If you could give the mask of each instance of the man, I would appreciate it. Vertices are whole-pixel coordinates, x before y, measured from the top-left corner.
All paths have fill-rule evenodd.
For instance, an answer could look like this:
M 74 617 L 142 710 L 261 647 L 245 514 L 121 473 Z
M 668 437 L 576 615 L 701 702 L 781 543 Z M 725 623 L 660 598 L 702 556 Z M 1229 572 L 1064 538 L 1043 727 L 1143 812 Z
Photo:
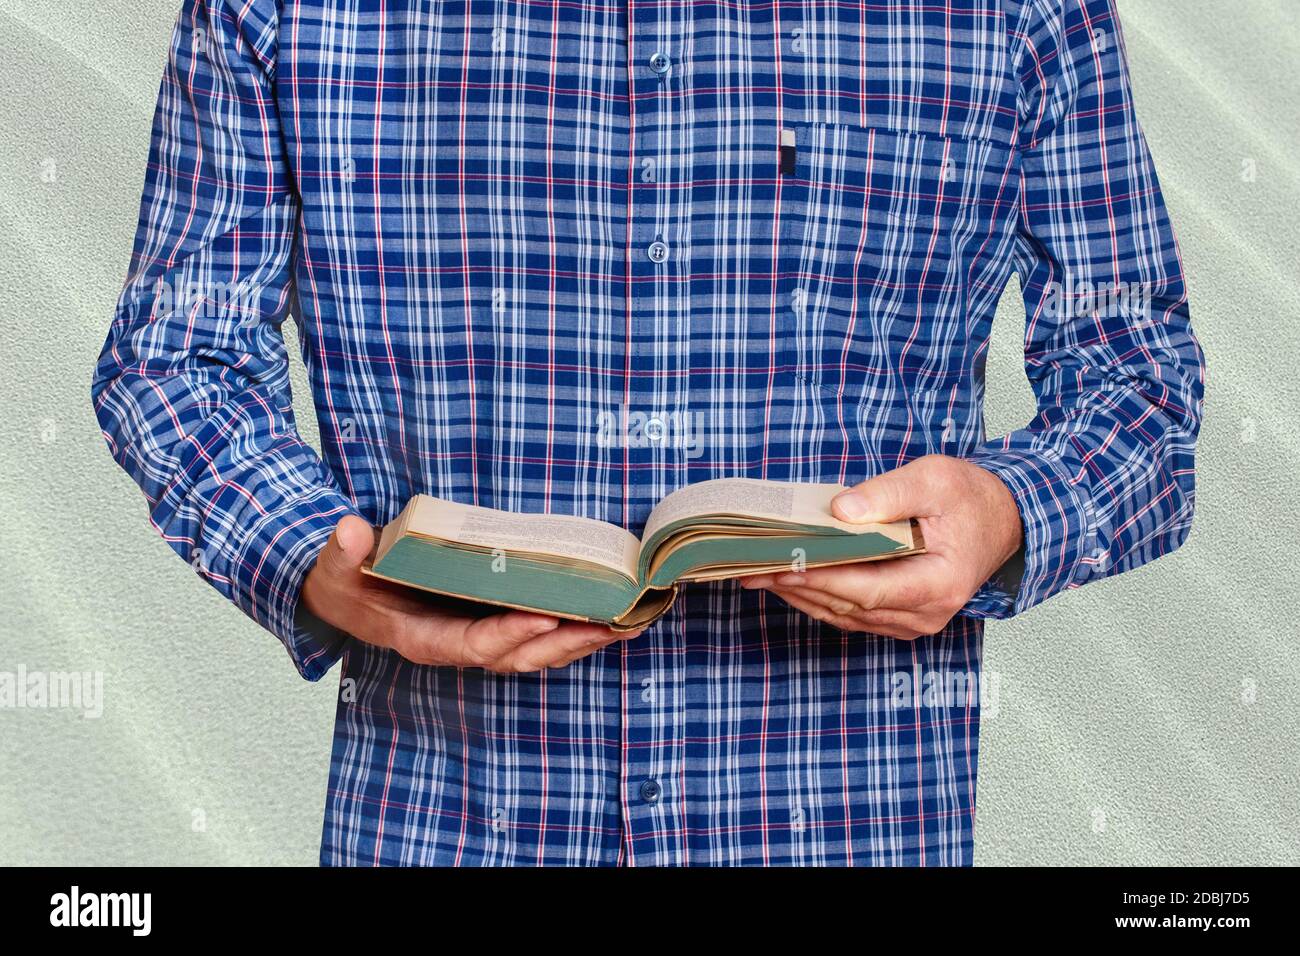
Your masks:
M 208 580 L 279 638 L 308 680 L 344 661 L 321 858 L 330 864 L 970 864 L 975 800 L 982 620 L 1020 613 L 1059 591 L 1142 564 L 1180 545 L 1190 524 L 1203 362 L 1190 328 L 1180 259 L 1130 97 L 1120 26 L 1110 0 L 962 0 L 949 4 L 467 2 L 188 0 L 175 34 L 160 100 L 131 271 L 94 382 L 94 402 L 113 454 L 147 493 L 154 525 Z M 475 619 L 361 577 L 374 532 L 418 492 L 502 509 L 586 515 L 639 531 L 653 503 L 684 483 L 735 475 L 856 485 L 835 504 L 845 520 L 920 519 L 929 553 L 896 561 L 688 587 L 669 616 L 634 637 L 522 612 Z M 1039 413 L 1025 429 L 988 441 L 981 416 L 984 359 L 995 303 L 1014 271 L 1027 304 L 1026 363 Z M 320 454 L 295 429 L 280 324 L 294 314 L 321 427 Z M 611 414 L 660 423 L 624 441 L 597 426 Z M 657 436 L 685 417 L 702 425 L 698 448 Z

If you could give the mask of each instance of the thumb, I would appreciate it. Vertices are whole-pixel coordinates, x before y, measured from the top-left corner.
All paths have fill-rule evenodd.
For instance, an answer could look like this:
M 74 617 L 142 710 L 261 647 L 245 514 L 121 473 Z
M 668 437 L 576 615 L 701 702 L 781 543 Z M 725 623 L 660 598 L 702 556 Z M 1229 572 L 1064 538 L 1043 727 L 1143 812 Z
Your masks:
M 320 559 L 323 569 L 332 575 L 349 576 L 356 574 L 374 546 L 374 532 L 369 524 L 356 515 L 346 515 L 338 524 L 322 552 Z
M 928 480 L 922 460 L 917 460 L 869 479 L 838 495 L 832 500 L 832 513 L 838 519 L 857 524 L 886 523 L 909 518 L 926 516 L 931 513 Z

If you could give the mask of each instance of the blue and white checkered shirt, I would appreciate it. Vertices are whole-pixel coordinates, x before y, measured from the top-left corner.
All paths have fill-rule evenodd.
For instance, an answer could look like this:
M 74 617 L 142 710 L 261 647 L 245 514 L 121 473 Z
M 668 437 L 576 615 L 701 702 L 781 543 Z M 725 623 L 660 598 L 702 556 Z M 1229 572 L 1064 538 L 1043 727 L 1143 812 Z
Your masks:
M 148 495 L 153 525 L 206 579 L 282 640 L 303 676 L 318 680 L 339 658 L 350 690 L 339 703 L 321 858 L 328 864 L 969 864 L 976 783 L 982 619 L 1019 613 L 1061 590 L 1140 565 L 1179 546 L 1193 515 L 1193 451 L 1202 402 L 1202 358 L 1188 321 L 1183 268 L 1130 96 L 1123 41 L 1111 0 L 873 0 L 869 2 L 600 2 L 596 0 L 186 0 L 161 88 L 134 257 L 94 382 L 94 402 L 112 453 Z M 419 665 L 323 628 L 296 607 L 302 580 L 341 515 L 385 523 L 417 492 L 511 510 L 585 515 L 639 531 L 653 503 L 683 484 L 723 476 L 852 483 L 935 451 L 967 458 L 996 473 L 1015 494 L 1025 530 L 1022 576 L 988 583 L 942 633 L 910 642 L 836 630 L 733 583 L 689 586 L 671 614 L 643 635 L 556 671 L 515 676 Z M 982 422 L 983 372 L 994 306 L 1014 271 L 1024 287 L 1026 364 L 1039 412 L 1025 428 L 989 441 Z M 297 321 L 320 423 L 321 449 L 305 444 L 293 422 L 282 321 Z

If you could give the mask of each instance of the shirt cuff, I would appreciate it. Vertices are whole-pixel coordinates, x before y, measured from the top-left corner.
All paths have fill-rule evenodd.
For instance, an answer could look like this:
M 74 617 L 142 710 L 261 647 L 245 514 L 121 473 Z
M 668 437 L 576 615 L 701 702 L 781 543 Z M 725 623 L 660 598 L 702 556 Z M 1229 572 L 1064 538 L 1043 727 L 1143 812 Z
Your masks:
M 1007 449 L 986 447 L 964 457 L 1003 480 L 1016 502 L 1024 533 L 1022 549 L 975 593 L 961 613 L 972 618 L 1005 619 L 1031 608 L 1059 592 L 1079 586 L 1088 575 L 1089 566 L 1084 559 L 1092 552 L 1095 530 L 1091 501 L 1059 455 L 1051 449 Z
M 334 490 L 322 489 L 304 498 L 298 498 L 257 521 L 242 543 L 232 569 L 235 577 L 233 590 L 238 604 L 252 618 L 280 639 L 301 676 L 310 681 L 319 680 L 340 657 L 349 636 L 318 619 L 301 606 L 301 588 L 317 557 L 343 515 L 356 512 L 348 500 Z

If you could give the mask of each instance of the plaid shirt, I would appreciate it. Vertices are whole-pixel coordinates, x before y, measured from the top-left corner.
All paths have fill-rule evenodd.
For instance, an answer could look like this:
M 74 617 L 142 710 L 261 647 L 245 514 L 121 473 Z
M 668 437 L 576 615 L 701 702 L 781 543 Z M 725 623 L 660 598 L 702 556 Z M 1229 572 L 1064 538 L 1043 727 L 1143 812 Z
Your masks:
M 983 619 L 1021 612 L 1059 591 L 1142 564 L 1180 545 L 1193 513 L 1193 449 L 1202 400 L 1202 359 L 1189 325 L 1180 258 L 1130 97 L 1122 38 L 1111 0 L 732 2 L 187 0 L 174 36 L 158 106 L 135 252 L 92 390 L 111 453 L 146 492 L 154 526 L 203 576 L 281 640 L 309 680 L 344 661 L 321 857 L 328 864 L 968 864 L 972 854 Z M 685 483 L 726 476 L 851 483 L 936 451 L 965 457 L 996 473 L 1014 492 L 1025 528 L 1024 566 L 987 584 L 943 632 L 911 643 L 838 631 L 730 583 L 693 586 L 651 631 L 558 671 L 514 676 L 419 665 L 330 631 L 296 607 L 301 583 L 335 524 L 348 511 L 385 523 L 418 491 L 503 509 L 585 515 L 639 531 L 653 503 Z M 1027 307 L 1025 357 L 1039 412 L 1025 428 L 989 441 L 982 422 L 983 373 L 994 305 L 1015 271 Z M 281 323 L 294 315 L 321 428 L 318 451 L 295 428 Z M 792 164 L 782 168 L 782 132 L 793 140 Z

